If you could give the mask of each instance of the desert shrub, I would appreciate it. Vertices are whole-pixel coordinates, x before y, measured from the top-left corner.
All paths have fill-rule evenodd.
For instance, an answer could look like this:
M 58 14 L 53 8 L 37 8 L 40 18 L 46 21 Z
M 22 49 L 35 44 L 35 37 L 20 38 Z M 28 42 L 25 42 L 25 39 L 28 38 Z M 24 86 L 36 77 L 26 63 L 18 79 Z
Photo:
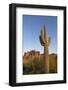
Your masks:
M 38 74 L 42 72 L 42 63 L 38 60 L 34 60 L 34 63 L 33 61 L 35 68 L 35 73 Z
M 30 73 L 32 70 L 32 62 L 27 62 L 29 63 L 23 64 L 23 74 L 30 74 Z
M 28 63 L 23 65 L 23 74 L 41 74 L 42 72 L 42 63 L 38 60 L 36 59 Z
M 57 56 L 55 55 L 50 55 L 49 60 L 49 73 L 57 73 Z

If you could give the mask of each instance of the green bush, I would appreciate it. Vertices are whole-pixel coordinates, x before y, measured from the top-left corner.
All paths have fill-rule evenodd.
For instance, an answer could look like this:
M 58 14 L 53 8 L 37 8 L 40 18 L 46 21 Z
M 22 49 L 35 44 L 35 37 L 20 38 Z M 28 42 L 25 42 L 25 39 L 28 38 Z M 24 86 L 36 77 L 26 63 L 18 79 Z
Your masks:
M 27 63 L 29 64 L 24 64 L 23 67 L 23 74 L 39 74 L 43 73 L 42 68 L 42 63 L 38 60 L 32 60 L 34 61 Z

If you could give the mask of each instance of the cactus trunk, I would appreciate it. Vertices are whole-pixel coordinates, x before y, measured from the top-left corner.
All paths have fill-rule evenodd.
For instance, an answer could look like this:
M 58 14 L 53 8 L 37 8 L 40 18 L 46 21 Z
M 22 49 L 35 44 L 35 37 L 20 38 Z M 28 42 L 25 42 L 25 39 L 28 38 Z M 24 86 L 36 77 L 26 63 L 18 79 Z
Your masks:
M 48 44 L 48 39 L 46 29 L 44 25 L 44 37 L 45 41 L 44 48 L 44 71 L 45 73 L 49 73 L 49 57 Z
M 44 73 L 49 73 L 49 50 L 48 49 L 49 43 L 46 30 L 45 25 L 44 26 L 44 31 L 41 30 L 40 40 L 41 44 L 44 48 L 44 56 L 43 65 L 44 63 L 43 67 Z
M 45 73 L 49 73 L 49 54 L 47 46 L 45 44 L 44 49 L 44 71 Z

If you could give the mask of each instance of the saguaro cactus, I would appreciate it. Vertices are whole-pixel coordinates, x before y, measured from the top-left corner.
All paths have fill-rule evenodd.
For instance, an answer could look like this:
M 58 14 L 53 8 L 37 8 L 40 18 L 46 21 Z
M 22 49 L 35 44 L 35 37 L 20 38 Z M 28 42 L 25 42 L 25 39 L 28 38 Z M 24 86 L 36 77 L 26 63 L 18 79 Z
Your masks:
M 44 61 L 43 59 L 44 66 L 43 64 L 44 68 L 44 72 L 46 73 L 49 73 L 49 52 L 48 47 L 50 43 L 50 36 L 48 39 L 47 32 L 44 24 L 44 31 L 41 30 L 40 37 L 39 36 L 41 44 L 44 48 Z

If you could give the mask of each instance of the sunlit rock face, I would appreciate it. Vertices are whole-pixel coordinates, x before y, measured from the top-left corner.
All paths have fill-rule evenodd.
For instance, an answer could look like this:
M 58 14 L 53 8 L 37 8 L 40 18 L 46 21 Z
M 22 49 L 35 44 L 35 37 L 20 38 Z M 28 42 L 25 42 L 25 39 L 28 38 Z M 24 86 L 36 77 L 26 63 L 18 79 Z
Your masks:
M 40 55 L 41 55 L 39 51 L 33 50 L 31 51 L 27 51 L 29 52 L 24 53 L 23 60 L 24 63 L 26 63 L 30 61 L 36 60 L 40 60 Z

